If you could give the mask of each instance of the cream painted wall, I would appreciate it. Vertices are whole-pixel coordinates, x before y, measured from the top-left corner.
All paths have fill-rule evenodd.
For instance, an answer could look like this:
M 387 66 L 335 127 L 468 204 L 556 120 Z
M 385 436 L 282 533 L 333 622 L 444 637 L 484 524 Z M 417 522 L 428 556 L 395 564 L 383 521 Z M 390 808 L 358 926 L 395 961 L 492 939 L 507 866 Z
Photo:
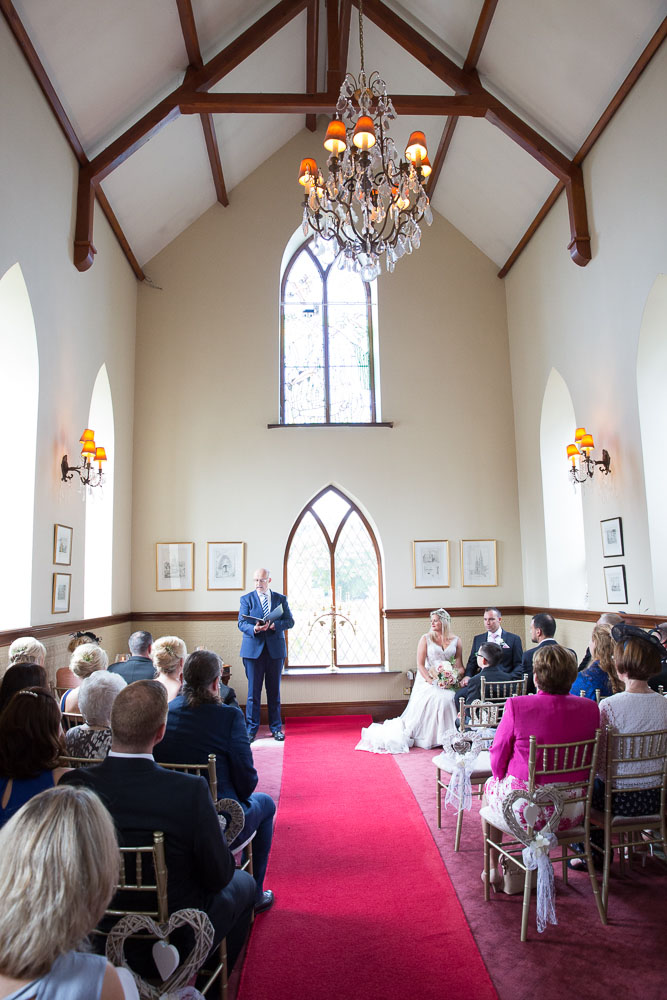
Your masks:
M 80 435 L 87 422 L 92 388 L 101 363 L 106 362 L 113 395 L 115 422 L 115 494 L 113 612 L 129 611 L 131 551 L 130 517 L 133 433 L 134 343 L 136 316 L 136 281 L 104 217 L 95 209 L 95 238 L 98 254 L 94 268 L 81 275 L 71 263 L 78 168 L 75 160 L 3 19 L 0 23 L 0 128 L 0 275 L 18 261 L 23 273 L 34 314 L 39 353 L 40 388 L 33 558 L 32 624 L 83 617 L 84 505 L 74 484 L 60 486 L 59 463 L 65 452 L 76 465 Z M 53 526 L 56 521 L 74 527 L 71 609 L 69 616 L 51 614 Z M 3 457 L 12 466 L 12 477 L 20 475 L 21 462 L 31 458 L 18 452 Z M 16 628 L 30 623 L 16 622 Z
M 395 274 L 379 279 L 379 316 L 383 419 L 394 421 L 393 429 L 323 428 L 267 430 L 278 418 L 279 285 L 282 251 L 302 218 L 296 174 L 300 158 L 321 145 L 323 134 L 302 133 L 234 190 L 228 210 L 215 206 L 147 265 L 147 273 L 163 290 L 139 289 L 135 415 L 135 472 L 133 510 L 133 609 L 140 612 L 238 608 L 239 593 L 206 591 L 206 540 L 244 540 L 247 544 L 246 587 L 256 564 L 268 564 L 280 590 L 284 549 L 292 524 L 308 499 L 331 482 L 352 496 L 371 520 L 383 548 L 386 607 L 478 606 L 487 602 L 522 603 L 522 588 L 512 406 L 503 284 L 496 278 L 495 266 L 440 216 L 425 233 L 421 250 L 398 263 Z M 195 592 L 155 593 L 155 542 L 195 541 Z M 500 587 L 467 589 L 460 587 L 459 539 L 498 538 Z M 413 588 L 412 540 L 450 538 L 452 587 L 419 591 Z
M 565 249 L 569 239 L 566 202 L 562 196 L 505 280 L 514 399 L 525 604 L 548 604 L 544 524 L 539 462 L 539 428 L 543 394 L 552 366 L 562 375 L 572 395 L 577 423 L 585 425 L 594 435 L 598 448 L 605 447 L 612 457 L 611 477 L 598 476 L 585 490 L 584 505 L 589 605 L 592 609 L 607 609 L 599 520 L 622 515 L 627 555 L 606 562 L 626 564 L 630 611 L 651 612 L 665 619 L 667 607 L 654 604 L 650 559 L 664 560 L 664 552 L 650 551 L 637 397 L 636 368 L 638 341 L 645 304 L 657 276 L 667 270 L 667 187 L 664 180 L 667 145 L 664 96 L 667 88 L 667 48 L 664 44 L 584 163 L 593 259 L 585 269 L 572 264 Z M 567 474 L 564 439 L 562 446 L 563 475 Z

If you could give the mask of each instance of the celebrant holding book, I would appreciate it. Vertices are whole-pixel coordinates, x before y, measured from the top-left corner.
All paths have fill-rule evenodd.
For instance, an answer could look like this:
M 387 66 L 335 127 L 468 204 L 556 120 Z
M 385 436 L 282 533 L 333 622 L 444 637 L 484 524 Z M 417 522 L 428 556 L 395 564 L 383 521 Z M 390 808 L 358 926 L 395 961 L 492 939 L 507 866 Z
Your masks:
M 286 654 L 286 645 L 283 632 L 295 625 L 285 596 L 269 589 L 271 578 L 268 568 L 258 568 L 253 575 L 255 589 L 241 597 L 238 627 L 244 633 L 240 652 L 248 681 L 248 691 L 246 707 L 246 724 L 249 738 L 251 742 L 255 739 L 260 720 L 260 709 L 262 685 L 266 686 L 269 725 L 275 741 L 284 741 L 281 718 L 280 695 L 280 683 L 283 664 Z
M 361 740 L 355 749 L 378 753 L 407 753 L 412 745 L 427 749 L 442 745 L 445 733 L 455 727 L 456 714 L 455 691 L 463 674 L 462 647 L 460 638 L 451 632 L 451 619 L 447 611 L 441 608 L 430 614 L 430 631 L 420 638 L 417 649 L 417 674 L 409 702 L 402 716 L 363 728 Z

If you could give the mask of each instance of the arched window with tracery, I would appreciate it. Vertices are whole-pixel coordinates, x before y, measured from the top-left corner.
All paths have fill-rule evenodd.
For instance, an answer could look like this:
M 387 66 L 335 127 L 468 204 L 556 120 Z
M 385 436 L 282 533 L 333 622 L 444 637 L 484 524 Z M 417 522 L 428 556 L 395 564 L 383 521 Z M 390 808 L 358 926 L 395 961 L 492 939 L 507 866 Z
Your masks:
M 285 556 L 285 581 L 295 625 L 288 633 L 288 667 L 312 667 L 381 666 L 385 657 L 381 616 L 382 602 L 382 581 L 380 548 L 368 520 L 352 500 L 335 487 L 329 486 L 320 492 L 300 513 L 289 536 Z
M 330 244 L 323 244 L 316 254 L 312 239 L 299 246 L 285 267 L 281 284 L 281 340 L 280 423 L 286 424 L 373 423 L 379 421 L 374 334 L 376 327 L 376 282 L 364 282 L 360 275 L 343 267 L 344 257 L 334 257 Z

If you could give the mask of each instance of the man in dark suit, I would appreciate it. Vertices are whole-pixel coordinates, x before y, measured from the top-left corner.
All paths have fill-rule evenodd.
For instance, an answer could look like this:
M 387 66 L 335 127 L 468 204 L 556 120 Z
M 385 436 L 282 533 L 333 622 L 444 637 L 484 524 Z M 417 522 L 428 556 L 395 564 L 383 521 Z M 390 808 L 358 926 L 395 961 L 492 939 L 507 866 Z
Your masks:
M 123 677 L 128 684 L 138 680 L 151 680 L 155 678 L 156 672 L 151 656 L 153 637 L 149 631 L 140 630 L 133 633 L 128 640 L 128 644 L 131 655 L 129 659 L 123 662 L 116 662 L 108 667 L 109 673 L 116 673 Z
M 559 644 L 554 638 L 556 627 L 556 620 L 549 613 L 538 613 L 531 619 L 530 634 L 532 642 L 536 644 L 532 649 L 525 651 L 520 667 L 515 671 L 514 678 L 521 678 L 525 672 L 528 676 L 527 693 L 535 693 L 535 687 L 533 679 L 533 659 L 537 650 L 545 646 Z M 576 660 L 575 650 L 569 649 L 572 654 Z
M 244 942 L 255 897 L 255 882 L 247 872 L 236 871 L 234 861 L 221 829 L 206 779 L 169 771 L 156 764 L 152 756 L 153 747 L 163 738 L 167 713 L 167 692 L 158 681 L 141 681 L 123 689 L 115 700 L 111 713 L 112 746 L 108 756 L 102 763 L 69 771 L 63 777 L 63 783 L 88 786 L 99 795 L 114 820 L 121 845 L 148 844 L 155 830 L 164 831 L 168 881 L 169 912 L 190 907 L 204 910 L 211 919 L 214 929 L 214 947 L 226 936 L 231 965 Z
M 470 678 L 465 688 L 465 703 L 468 704 L 481 697 L 481 688 L 482 676 L 488 681 L 506 681 L 510 680 L 506 671 L 499 665 L 503 654 L 501 647 L 496 643 L 487 642 L 481 645 L 477 653 L 477 660 L 479 672 Z
M 239 708 L 223 704 L 219 692 L 221 665 L 219 656 L 211 650 L 197 650 L 188 656 L 183 667 L 184 691 L 169 703 L 165 735 L 155 749 L 155 758 L 159 761 L 174 763 L 205 763 L 211 753 L 215 754 L 219 796 L 234 799 L 241 804 L 246 821 L 237 842 L 242 843 L 255 833 L 253 844 L 253 873 L 256 885 L 255 912 L 266 910 L 273 904 L 273 892 L 264 889 L 264 880 L 273 833 L 273 820 L 276 808 L 273 799 L 268 794 L 255 791 L 258 781 L 243 715 Z
M 255 590 L 241 597 L 238 627 L 243 633 L 241 652 L 248 681 L 248 693 L 246 707 L 246 723 L 249 738 L 251 742 L 255 739 L 260 720 L 261 691 L 264 681 L 266 686 L 269 725 L 274 738 L 279 741 L 285 740 L 282 728 L 280 702 L 280 683 L 283 664 L 286 654 L 285 631 L 293 626 L 294 622 L 285 596 L 269 589 L 271 578 L 267 568 L 258 568 L 254 574 Z M 283 612 L 276 617 L 269 617 L 281 607 Z
M 501 658 L 497 666 L 506 672 L 506 679 L 510 679 L 515 670 L 520 666 L 523 653 L 522 643 L 519 636 L 501 628 L 502 614 L 497 608 L 486 608 L 484 614 L 484 623 L 487 631 L 474 637 L 472 648 L 467 664 L 464 676 L 461 682 L 462 687 L 467 686 L 471 677 L 478 673 L 477 653 L 480 647 L 487 642 L 494 642 L 501 648 L 502 652 Z

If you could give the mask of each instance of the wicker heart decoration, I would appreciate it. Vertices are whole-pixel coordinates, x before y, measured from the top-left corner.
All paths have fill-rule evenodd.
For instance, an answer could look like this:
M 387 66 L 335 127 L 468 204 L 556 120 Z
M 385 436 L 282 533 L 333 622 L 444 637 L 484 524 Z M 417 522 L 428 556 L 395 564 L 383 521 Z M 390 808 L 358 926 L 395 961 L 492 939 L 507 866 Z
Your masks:
M 193 976 L 197 973 L 209 952 L 213 942 L 213 928 L 210 920 L 205 912 L 195 909 L 185 909 L 174 912 L 166 923 L 158 924 L 148 916 L 143 914 L 129 914 L 121 919 L 112 929 L 107 937 L 106 957 L 114 966 L 121 966 L 129 970 L 135 978 L 140 997 L 144 1000 L 158 1000 L 162 995 L 171 993 L 186 985 Z M 147 932 L 158 939 L 156 945 L 166 944 L 166 939 L 175 929 L 184 926 L 191 927 L 195 935 L 195 943 L 193 949 L 183 962 L 159 987 L 155 987 L 134 973 L 125 958 L 125 943 L 128 938 L 140 932 Z M 173 952 L 168 962 L 173 966 Z
M 449 730 L 445 735 L 443 741 L 443 753 L 447 755 L 477 756 L 481 751 L 483 747 L 483 738 L 481 733 L 477 730 L 467 730 L 463 732 L 456 730 Z
M 513 789 L 503 800 L 503 816 L 511 833 L 522 843 L 527 845 L 531 843 L 533 839 L 521 825 L 518 820 L 513 807 L 518 802 L 526 802 L 523 812 L 524 819 L 532 828 L 540 816 L 546 816 L 545 806 L 551 806 L 552 810 L 544 826 L 540 829 L 539 833 L 545 836 L 557 830 L 563 813 L 564 801 L 561 793 L 556 790 L 552 784 L 543 786 L 536 786 L 532 794 L 527 789 Z

